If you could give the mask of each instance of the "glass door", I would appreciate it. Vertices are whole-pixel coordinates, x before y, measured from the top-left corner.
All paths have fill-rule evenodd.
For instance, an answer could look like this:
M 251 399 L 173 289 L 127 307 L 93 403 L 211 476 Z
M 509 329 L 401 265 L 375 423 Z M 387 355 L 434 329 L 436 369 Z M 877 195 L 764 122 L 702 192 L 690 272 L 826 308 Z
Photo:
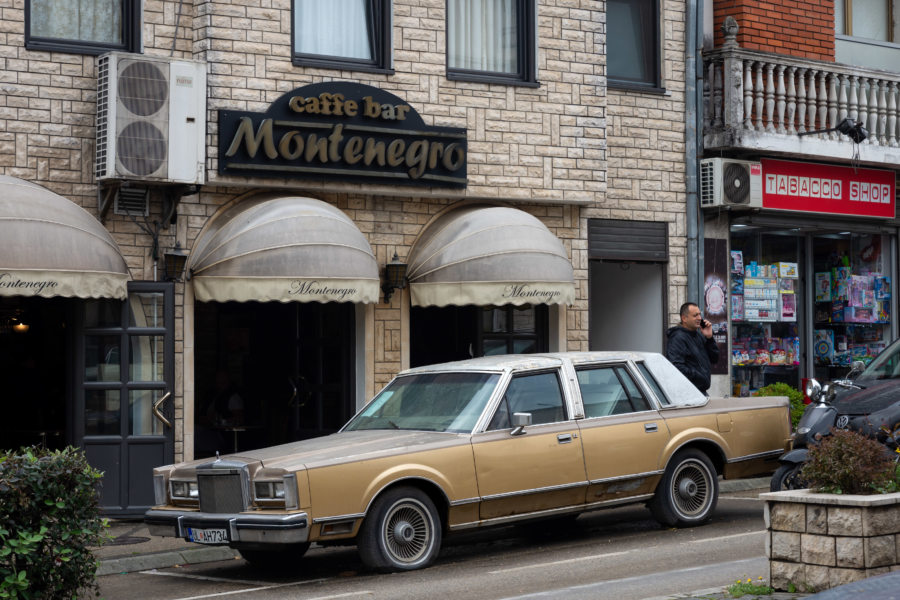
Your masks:
M 174 370 L 174 287 L 172 283 L 136 282 L 130 284 L 127 301 L 96 299 L 85 301 L 79 319 L 79 389 L 75 434 L 85 450 L 89 462 L 104 473 L 100 504 L 106 514 L 119 516 L 140 515 L 154 503 L 151 468 L 174 462 L 173 404 Z

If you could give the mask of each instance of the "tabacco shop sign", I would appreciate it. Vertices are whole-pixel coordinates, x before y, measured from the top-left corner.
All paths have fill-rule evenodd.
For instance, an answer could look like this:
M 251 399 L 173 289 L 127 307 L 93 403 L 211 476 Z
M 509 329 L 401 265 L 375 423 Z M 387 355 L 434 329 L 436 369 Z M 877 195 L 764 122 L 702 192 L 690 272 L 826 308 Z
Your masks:
M 374 87 L 346 82 L 327 82 L 297 88 L 275 101 L 265 113 L 218 110 L 219 134 L 219 173 L 232 175 L 281 176 L 349 181 L 377 181 L 410 185 L 464 187 L 467 180 L 467 141 L 465 128 L 426 126 L 419 114 L 399 97 Z
M 763 208 L 840 215 L 893 218 L 895 214 L 895 176 L 893 171 L 846 167 L 778 160 L 762 159 L 763 181 Z

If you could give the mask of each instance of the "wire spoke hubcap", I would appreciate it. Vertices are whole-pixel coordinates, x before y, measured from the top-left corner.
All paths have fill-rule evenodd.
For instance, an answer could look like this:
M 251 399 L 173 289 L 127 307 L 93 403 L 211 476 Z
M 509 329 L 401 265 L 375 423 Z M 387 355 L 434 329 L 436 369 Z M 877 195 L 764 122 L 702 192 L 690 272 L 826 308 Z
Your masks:
M 432 528 L 431 522 L 426 509 L 416 501 L 407 499 L 397 503 L 388 511 L 384 523 L 384 537 L 386 549 L 396 561 L 404 563 L 413 563 L 426 556 L 433 541 Z
M 710 475 L 702 463 L 695 461 L 687 461 L 680 465 L 673 478 L 673 501 L 677 510 L 684 516 L 691 517 L 703 514 L 709 505 L 711 498 L 711 491 L 712 483 L 710 479 Z

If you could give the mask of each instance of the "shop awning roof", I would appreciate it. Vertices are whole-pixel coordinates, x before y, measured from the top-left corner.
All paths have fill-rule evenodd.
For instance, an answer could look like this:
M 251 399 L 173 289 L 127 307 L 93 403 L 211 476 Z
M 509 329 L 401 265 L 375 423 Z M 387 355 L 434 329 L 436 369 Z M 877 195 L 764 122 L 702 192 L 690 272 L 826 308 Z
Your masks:
M 378 266 L 370 245 L 351 219 L 338 209 L 322 201 L 304 197 L 267 195 L 239 201 L 212 219 L 198 237 L 190 256 L 188 266 L 196 300 L 202 301 L 333 302 L 373 303 L 378 301 L 380 291 Z
M 109 298 L 124 299 L 127 293 L 128 267 L 114 239 L 98 220 L 73 202 L 39 185 L 9 176 L 0 176 L 0 296 L 74 297 L 83 298 Z
M 419 306 L 533 304 L 571 304 L 575 297 L 573 268 L 562 243 L 539 219 L 523 211 L 507 207 L 476 205 L 451 211 L 432 222 L 410 251 L 408 273 L 412 305 Z

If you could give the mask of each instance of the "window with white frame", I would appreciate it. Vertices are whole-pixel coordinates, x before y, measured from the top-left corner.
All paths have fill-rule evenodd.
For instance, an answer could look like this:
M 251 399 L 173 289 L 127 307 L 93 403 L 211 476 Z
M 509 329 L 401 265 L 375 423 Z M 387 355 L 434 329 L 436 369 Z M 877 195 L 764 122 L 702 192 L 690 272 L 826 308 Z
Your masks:
M 139 0 L 27 0 L 26 5 L 26 47 L 30 49 L 87 54 L 98 54 L 114 50 L 121 50 L 133 52 L 140 50 L 141 12 Z
M 891 0 L 836 0 L 834 4 L 835 12 L 835 25 L 836 33 L 853 37 L 885 42 L 894 42 L 894 33 L 891 27 L 892 19 Z
M 535 0 L 447 0 L 447 74 L 450 79 L 536 85 L 535 51 L 536 11 Z
M 293 61 L 297 65 L 370 71 L 386 71 L 390 69 L 390 56 L 391 0 L 293 0 Z
M 607 0 L 607 74 L 610 85 L 614 87 L 629 87 L 633 86 L 656 88 L 660 87 L 660 63 L 659 16 L 657 0 Z

